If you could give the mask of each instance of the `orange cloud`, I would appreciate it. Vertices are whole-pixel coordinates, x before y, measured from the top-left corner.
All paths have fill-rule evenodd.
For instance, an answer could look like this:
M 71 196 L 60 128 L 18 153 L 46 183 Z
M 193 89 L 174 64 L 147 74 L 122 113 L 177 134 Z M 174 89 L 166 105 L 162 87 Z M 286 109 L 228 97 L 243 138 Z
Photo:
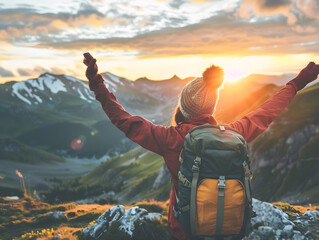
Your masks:
M 170 29 L 127 39 L 90 40 L 90 41 L 81 40 L 68 43 L 62 43 L 55 45 L 56 48 L 85 50 L 88 49 L 105 51 L 105 49 L 111 50 L 136 51 L 140 52 L 139 57 L 144 58 L 179 56 L 191 55 L 212 56 L 233 56 L 256 55 L 267 55 L 271 54 L 275 55 L 284 54 L 318 52 L 319 45 L 307 46 L 302 46 L 297 44 L 314 41 L 319 38 L 319 32 L 312 29 L 307 29 L 308 33 L 300 34 L 296 34 L 297 29 L 288 26 L 284 23 L 273 22 L 264 22 L 252 24 L 243 22 L 235 24 L 230 24 L 229 20 L 221 18 L 217 21 L 209 21 L 205 23 L 178 29 Z
M 241 6 L 237 11 L 238 15 L 242 18 L 250 18 L 255 14 L 267 16 L 271 16 L 275 14 L 280 14 L 286 17 L 287 19 L 287 23 L 290 25 L 294 25 L 297 21 L 298 20 L 294 11 L 292 11 L 294 8 L 293 2 L 290 0 L 244 0 L 241 2 Z

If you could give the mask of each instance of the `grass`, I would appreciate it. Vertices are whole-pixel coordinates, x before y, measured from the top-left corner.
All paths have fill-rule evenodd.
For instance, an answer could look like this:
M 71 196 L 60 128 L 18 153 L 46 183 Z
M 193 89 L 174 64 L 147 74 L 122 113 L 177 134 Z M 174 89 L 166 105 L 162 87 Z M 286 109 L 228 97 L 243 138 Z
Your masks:
M 60 239 L 81 239 L 81 231 L 84 227 L 91 226 L 99 216 L 114 205 L 84 204 L 77 204 L 73 203 L 53 205 L 47 203 L 22 200 L 15 201 L 4 198 L 0 198 L 0 235 L 2 240 L 21 239 L 52 239 L 60 233 Z M 140 239 L 139 236 L 152 236 L 148 234 L 156 234 L 155 239 L 161 240 L 167 239 L 169 232 L 167 222 L 167 215 L 168 207 L 167 203 L 152 200 L 148 201 L 138 202 L 133 205 L 128 205 L 124 208 L 129 208 L 133 206 L 139 206 L 144 208 L 151 212 L 157 212 L 163 214 L 163 219 L 157 221 L 152 224 L 148 222 L 137 222 L 141 231 L 134 233 L 137 237 L 134 239 Z M 119 222 L 114 222 L 108 232 L 105 233 L 104 239 L 130 239 L 129 235 L 119 230 Z M 47 213 L 59 211 L 65 215 L 65 218 L 57 220 L 47 216 Z
M 91 226 L 100 215 L 114 205 L 84 204 L 73 204 L 75 203 L 53 205 L 41 202 L 37 202 L 22 200 L 14 201 L 0 197 L 0 235 L 3 240 L 15 239 L 19 240 L 28 239 L 51 239 L 60 234 L 60 239 L 83 239 L 82 228 Z M 135 229 L 133 233 L 133 239 L 147 239 L 160 240 L 169 239 L 170 235 L 167 221 L 168 201 L 163 202 L 152 200 L 146 200 L 125 206 L 126 209 L 136 206 L 142 207 L 150 212 L 159 212 L 164 218 L 151 222 L 141 220 L 135 221 Z M 297 214 L 302 214 L 309 210 L 319 210 L 319 206 L 314 206 L 310 205 L 304 206 L 291 205 L 286 203 L 278 202 L 272 203 L 288 214 L 291 220 L 295 219 Z M 119 222 L 115 221 L 104 235 L 102 239 L 120 239 L 124 240 L 131 239 L 129 235 L 119 229 Z M 47 217 L 47 212 L 60 211 L 67 217 L 63 219 L 55 221 Z M 316 229 L 312 229 L 312 232 L 316 232 Z
M 319 206 L 314 206 L 310 205 L 306 206 L 295 205 L 291 205 L 287 203 L 279 202 L 274 202 L 273 204 L 278 207 L 287 214 L 291 219 L 295 219 L 297 216 L 298 215 L 303 214 L 308 210 L 314 211 L 317 210 L 317 211 L 319 210 Z

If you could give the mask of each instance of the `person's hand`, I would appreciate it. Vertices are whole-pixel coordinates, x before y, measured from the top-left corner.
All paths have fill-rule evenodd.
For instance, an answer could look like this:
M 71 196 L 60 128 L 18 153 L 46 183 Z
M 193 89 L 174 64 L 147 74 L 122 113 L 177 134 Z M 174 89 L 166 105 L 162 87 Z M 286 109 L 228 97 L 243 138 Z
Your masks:
M 96 59 L 92 57 L 92 55 L 88 52 L 87 52 L 82 55 L 84 55 L 84 59 L 83 62 L 87 67 L 86 73 L 86 77 L 90 80 L 94 78 L 97 74 L 98 70 L 98 67 L 96 63 Z
M 293 82 L 297 87 L 298 90 L 300 90 L 304 88 L 307 84 L 317 79 L 319 72 L 319 65 L 315 64 L 314 62 L 310 62 L 297 76 L 297 77 L 290 81 L 289 83 Z

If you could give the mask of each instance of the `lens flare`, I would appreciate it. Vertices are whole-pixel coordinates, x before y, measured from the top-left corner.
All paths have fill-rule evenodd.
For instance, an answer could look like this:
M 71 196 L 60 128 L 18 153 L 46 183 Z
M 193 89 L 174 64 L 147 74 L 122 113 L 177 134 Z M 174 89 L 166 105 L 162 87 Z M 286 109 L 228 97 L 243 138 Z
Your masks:
M 79 150 L 83 148 L 86 138 L 84 136 L 80 136 L 80 137 L 73 139 L 71 143 L 71 148 L 74 150 Z
M 98 132 L 99 131 L 95 130 L 91 132 L 91 136 L 95 136 Z

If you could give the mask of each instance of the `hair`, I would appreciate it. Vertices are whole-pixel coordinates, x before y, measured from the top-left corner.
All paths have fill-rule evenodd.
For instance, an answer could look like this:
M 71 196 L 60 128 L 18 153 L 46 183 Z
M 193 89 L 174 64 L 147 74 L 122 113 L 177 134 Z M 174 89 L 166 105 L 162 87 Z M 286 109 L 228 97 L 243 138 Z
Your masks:
M 210 87 L 214 89 L 218 89 L 222 84 L 224 79 L 224 70 L 218 66 L 212 65 L 206 69 L 202 74 L 204 82 Z
M 172 119 L 171 124 L 173 126 L 175 126 L 186 120 L 186 119 L 180 110 L 180 108 L 178 104 L 175 110 L 175 112 Z

